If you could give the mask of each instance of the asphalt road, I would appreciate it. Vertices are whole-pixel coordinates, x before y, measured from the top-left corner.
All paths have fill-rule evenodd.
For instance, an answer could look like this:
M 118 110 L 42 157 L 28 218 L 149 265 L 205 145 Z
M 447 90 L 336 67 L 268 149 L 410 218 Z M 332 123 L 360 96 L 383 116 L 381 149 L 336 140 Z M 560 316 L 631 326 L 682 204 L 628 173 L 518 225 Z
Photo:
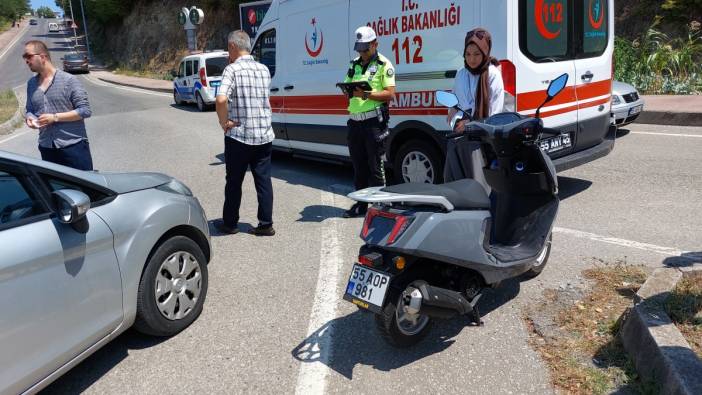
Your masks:
M 562 201 L 550 261 L 541 276 L 531 281 L 513 280 L 490 292 L 479 302 L 485 325 L 477 328 L 460 319 L 437 324 L 427 340 L 411 350 L 396 350 L 384 344 L 376 334 L 371 314 L 363 313 L 340 298 L 359 245 L 360 219 L 346 220 L 338 218 L 350 202 L 344 195 L 351 185 L 351 168 L 275 155 L 273 169 L 275 238 L 258 238 L 244 234 L 221 236 L 214 234 L 209 289 L 203 314 L 189 329 L 170 339 L 152 339 L 129 331 L 51 385 L 46 393 L 319 393 L 552 393 L 545 365 L 528 345 L 521 311 L 547 288 L 582 284 L 581 270 L 596 264 L 611 264 L 622 261 L 654 267 L 671 263 L 678 254 L 701 251 L 702 175 L 702 128 L 633 125 L 621 133 L 613 153 L 597 161 L 559 174 Z M 174 107 L 169 95 L 116 87 L 92 80 L 89 75 L 80 77 L 90 96 L 93 113 L 87 124 L 96 169 L 111 171 L 159 171 L 182 179 L 198 195 L 210 220 L 220 218 L 224 184 L 223 137 L 213 112 L 200 113 L 193 107 Z M 38 157 L 35 131 L 24 129 L 0 138 L 0 149 Z M 241 216 L 245 229 L 256 222 L 256 202 L 252 179 L 247 175 Z

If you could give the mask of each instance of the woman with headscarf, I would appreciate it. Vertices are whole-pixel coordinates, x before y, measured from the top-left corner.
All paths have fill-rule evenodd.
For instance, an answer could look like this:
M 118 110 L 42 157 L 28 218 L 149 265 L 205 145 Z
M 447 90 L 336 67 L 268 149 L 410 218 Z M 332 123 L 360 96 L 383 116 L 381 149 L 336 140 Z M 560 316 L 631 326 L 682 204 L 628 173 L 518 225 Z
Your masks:
M 467 33 L 464 43 L 464 68 L 458 70 L 455 80 L 453 91 L 459 99 L 459 107 L 472 112 L 472 119 L 483 119 L 503 111 L 504 103 L 504 86 L 498 62 L 491 54 L 492 42 L 490 33 L 482 28 L 477 28 Z M 455 130 L 461 129 L 465 121 L 458 121 Z M 455 115 L 456 111 L 452 108 L 449 113 L 449 120 Z

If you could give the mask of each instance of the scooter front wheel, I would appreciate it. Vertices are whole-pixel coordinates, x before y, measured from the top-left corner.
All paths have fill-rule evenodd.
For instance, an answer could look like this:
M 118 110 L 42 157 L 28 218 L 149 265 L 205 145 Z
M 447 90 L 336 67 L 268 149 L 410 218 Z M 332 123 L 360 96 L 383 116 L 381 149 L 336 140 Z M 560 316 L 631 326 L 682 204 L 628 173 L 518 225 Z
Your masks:
M 376 315 L 376 325 L 382 337 L 390 344 L 396 347 L 409 347 L 421 341 L 429 332 L 433 323 L 432 319 L 426 315 L 418 314 L 410 314 L 405 312 L 402 299 L 402 293 L 390 299 L 383 309 L 381 314 Z

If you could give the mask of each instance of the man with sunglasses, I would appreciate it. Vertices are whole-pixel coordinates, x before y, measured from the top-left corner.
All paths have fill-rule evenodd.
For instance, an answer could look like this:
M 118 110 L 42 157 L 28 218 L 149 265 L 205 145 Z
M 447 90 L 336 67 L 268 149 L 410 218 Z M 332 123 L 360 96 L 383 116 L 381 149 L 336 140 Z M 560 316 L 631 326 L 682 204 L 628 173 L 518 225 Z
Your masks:
M 385 178 L 382 158 L 385 152 L 385 141 L 388 135 L 389 108 L 388 102 L 392 100 L 395 94 L 395 71 L 391 62 L 377 51 L 378 45 L 376 34 L 373 29 L 367 26 L 361 26 L 355 32 L 355 41 L 354 50 L 361 55 L 352 61 L 344 82 L 354 82 L 367 81 L 371 88 L 371 92 L 357 88 L 349 98 L 348 110 L 350 114 L 347 140 L 354 171 L 354 188 L 358 190 L 373 186 L 381 186 L 385 184 Z M 344 218 L 350 218 L 365 215 L 367 208 L 367 203 L 357 202 L 343 214 Z
M 61 70 L 57 70 L 53 64 L 46 44 L 37 40 L 27 42 L 22 56 L 29 69 L 37 74 L 30 79 L 27 84 L 26 125 L 31 128 L 39 130 L 38 144 L 42 159 L 48 161 L 82 170 L 92 170 L 93 166 L 84 119 L 91 117 L 91 110 L 86 92 L 76 77 Z

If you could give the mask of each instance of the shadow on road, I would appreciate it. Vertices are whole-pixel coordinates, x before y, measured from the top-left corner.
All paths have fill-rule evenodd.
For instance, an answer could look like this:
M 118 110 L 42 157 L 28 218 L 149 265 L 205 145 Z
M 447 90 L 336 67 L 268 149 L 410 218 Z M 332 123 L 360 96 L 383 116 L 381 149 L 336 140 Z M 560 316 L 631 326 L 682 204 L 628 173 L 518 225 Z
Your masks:
M 630 129 L 624 128 L 619 128 L 617 129 L 616 138 L 619 138 L 627 135 L 630 133 Z
M 560 200 L 565 200 L 586 190 L 592 185 L 592 181 L 575 178 L 559 176 L 558 179 L 559 194 L 558 195 Z
M 329 321 L 305 339 L 291 351 L 292 357 L 303 363 L 323 362 L 331 369 L 349 379 L 353 379 L 353 370 L 358 365 L 365 365 L 381 371 L 389 371 L 400 368 L 432 355 L 442 352 L 454 344 L 456 336 L 464 330 L 482 330 L 465 317 L 458 317 L 451 320 L 437 321 L 426 338 L 413 347 L 402 349 L 395 348 L 386 343 L 376 332 L 374 314 L 359 310 L 350 314 Z M 520 279 L 513 279 L 505 282 L 500 288 L 486 290 L 483 297 L 478 304 L 478 309 L 484 317 L 484 321 L 489 325 L 489 313 L 516 297 L 520 289 Z
M 698 252 L 686 252 L 679 256 L 666 258 L 663 262 L 664 265 L 668 267 L 681 267 L 692 266 L 696 264 L 702 264 L 702 251 Z
M 128 330 L 75 367 L 45 389 L 42 394 L 55 394 L 82 393 L 101 378 L 122 361 L 128 357 L 130 350 L 138 350 L 148 348 L 157 345 L 169 338 L 159 338 L 143 335 L 133 330 Z

